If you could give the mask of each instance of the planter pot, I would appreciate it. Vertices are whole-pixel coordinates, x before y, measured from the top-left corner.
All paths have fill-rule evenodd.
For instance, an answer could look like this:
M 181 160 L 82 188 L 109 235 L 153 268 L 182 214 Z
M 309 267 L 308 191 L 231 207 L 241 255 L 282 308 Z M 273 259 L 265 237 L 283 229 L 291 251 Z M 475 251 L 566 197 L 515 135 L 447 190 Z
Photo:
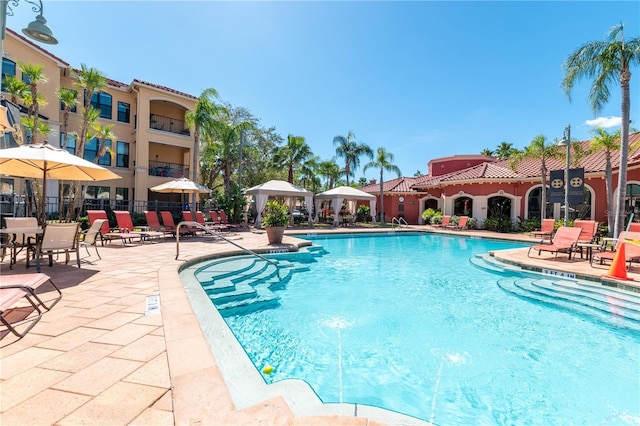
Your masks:
M 273 244 L 278 244 L 282 243 L 283 236 L 285 231 L 286 227 L 266 227 L 265 229 L 267 233 L 268 240 L 270 245 Z

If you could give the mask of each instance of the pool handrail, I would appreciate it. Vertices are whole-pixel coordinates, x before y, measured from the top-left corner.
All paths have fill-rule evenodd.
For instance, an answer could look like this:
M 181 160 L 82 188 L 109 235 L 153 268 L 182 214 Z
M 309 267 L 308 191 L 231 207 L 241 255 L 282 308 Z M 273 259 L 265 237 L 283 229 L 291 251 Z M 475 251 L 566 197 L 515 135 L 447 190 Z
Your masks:
M 225 237 L 221 233 L 206 227 L 197 222 L 189 221 L 182 221 L 177 225 L 176 232 L 176 255 L 175 259 L 177 260 L 179 256 L 179 251 L 180 227 L 184 225 L 184 226 L 193 227 L 197 228 L 205 232 L 220 238 L 244 251 L 251 255 L 255 256 L 275 266 L 279 272 L 278 263 L 272 260 L 268 259 L 261 255 L 236 243 Z
M 395 227 L 396 222 L 399 228 L 402 228 L 403 224 L 407 227 L 409 226 L 405 219 L 403 217 L 397 218 L 394 216 L 392 219 L 392 228 L 396 228 Z

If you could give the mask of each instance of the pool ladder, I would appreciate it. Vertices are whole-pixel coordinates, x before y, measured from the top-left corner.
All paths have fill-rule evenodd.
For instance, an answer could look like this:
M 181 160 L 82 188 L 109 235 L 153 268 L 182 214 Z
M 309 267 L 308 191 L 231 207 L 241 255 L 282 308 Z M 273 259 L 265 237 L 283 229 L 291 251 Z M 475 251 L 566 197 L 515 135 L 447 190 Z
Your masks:
M 401 217 L 399 218 L 393 217 L 392 220 L 392 228 L 395 228 L 396 226 L 400 228 L 409 226 L 405 219 Z
M 176 255 L 175 259 L 177 260 L 179 256 L 179 251 L 180 229 L 182 226 L 196 228 L 214 236 L 218 237 L 231 244 L 237 247 L 245 252 L 249 254 L 257 257 L 264 261 L 273 265 L 276 269 L 277 275 L 280 280 L 281 278 L 280 273 L 280 269 L 277 261 L 275 261 L 268 259 L 261 255 L 251 250 L 244 247 L 225 237 L 219 232 L 213 230 L 204 226 L 197 222 L 187 221 L 182 221 L 177 225 L 176 234 Z

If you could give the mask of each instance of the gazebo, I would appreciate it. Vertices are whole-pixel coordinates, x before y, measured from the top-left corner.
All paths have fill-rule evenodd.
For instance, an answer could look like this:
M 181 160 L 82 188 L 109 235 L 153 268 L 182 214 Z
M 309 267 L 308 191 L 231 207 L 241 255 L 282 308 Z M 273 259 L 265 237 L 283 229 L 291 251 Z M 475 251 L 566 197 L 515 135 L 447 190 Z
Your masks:
M 331 200 L 335 209 L 338 210 L 342 205 L 343 201 L 347 201 L 348 208 L 352 214 L 355 214 L 356 204 L 358 200 L 364 200 L 368 201 L 371 209 L 371 215 L 375 222 L 376 210 L 376 197 L 370 194 L 355 188 L 347 186 L 340 186 L 316 195 L 316 222 L 320 211 L 320 205 L 323 200 Z M 339 219 L 338 214 L 334 214 L 334 224 L 336 227 L 339 223 Z
M 260 227 L 261 221 L 261 213 L 265 206 L 269 196 L 280 196 L 289 199 L 289 211 L 293 212 L 293 201 L 297 198 L 304 198 L 307 206 L 313 205 L 313 193 L 302 188 L 285 181 L 277 180 L 271 180 L 262 184 L 250 188 L 245 191 L 245 194 L 255 197 L 256 202 L 257 216 L 255 223 L 255 227 Z M 309 223 L 311 227 L 312 221 L 310 217 Z M 290 220 L 293 220 L 292 215 Z

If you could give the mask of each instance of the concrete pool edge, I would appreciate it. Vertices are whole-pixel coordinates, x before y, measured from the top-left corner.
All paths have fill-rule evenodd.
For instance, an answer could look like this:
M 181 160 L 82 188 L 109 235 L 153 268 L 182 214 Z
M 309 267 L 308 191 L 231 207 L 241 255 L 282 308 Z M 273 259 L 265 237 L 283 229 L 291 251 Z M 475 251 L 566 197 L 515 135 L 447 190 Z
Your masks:
M 192 265 L 202 260 L 237 255 L 237 250 L 231 250 L 213 255 L 195 256 L 178 264 L 172 261 L 160 269 L 158 278 L 161 295 L 161 311 L 165 328 L 165 336 L 171 381 L 175 424 L 191 424 L 195 422 L 225 424 L 236 424 L 248 420 L 247 416 L 254 416 L 259 413 L 282 419 L 285 424 L 297 420 L 318 417 L 334 424 L 356 424 L 366 419 L 369 424 L 377 423 L 411 425 L 425 425 L 429 422 L 377 407 L 355 404 L 324 404 L 305 381 L 287 380 L 268 385 L 262 378 L 224 320 L 197 281 L 185 278 Z M 295 251 L 300 247 L 311 245 L 310 241 L 289 237 L 289 250 Z M 269 249 L 252 249 L 259 253 L 282 252 L 281 248 Z M 270 420 L 269 424 L 278 423 Z

